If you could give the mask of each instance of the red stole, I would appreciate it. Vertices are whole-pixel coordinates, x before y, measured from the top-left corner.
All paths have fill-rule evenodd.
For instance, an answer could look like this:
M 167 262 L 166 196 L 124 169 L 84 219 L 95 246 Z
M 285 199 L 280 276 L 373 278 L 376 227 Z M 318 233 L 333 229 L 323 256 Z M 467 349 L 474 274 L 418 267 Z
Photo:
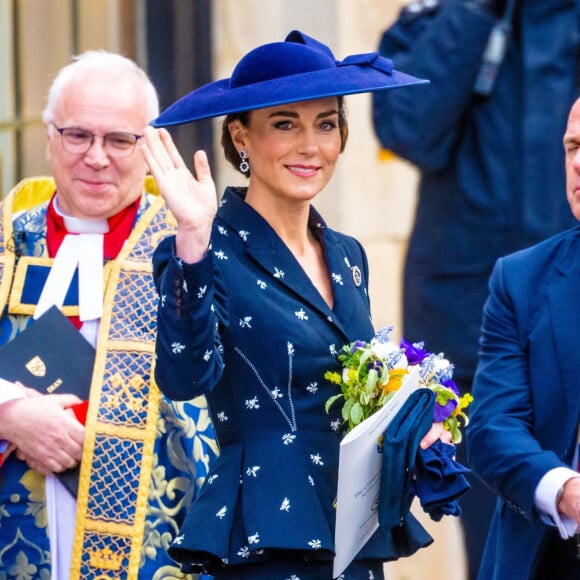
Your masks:
M 140 201 L 138 197 L 133 203 L 123 209 L 112 217 L 108 218 L 109 232 L 104 235 L 104 261 L 115 259 L 120 251 L 124 243 L 130 234 L 136 217 Z M 48 206 L 47 219 L 47 247 L 50 258 L 54 258 L 65 236 L 68 233 L 65 227 L 63 217 L 57 214 L 54 208 L 54 202 L 55 192 Z
M 138 197 L 133 203 L 123 209 L 112 217 L 108 218 L 109 230 L 104 236 L 104 254 L 103 258 L 105 262 L 116 258 L 130 234 L 136 217 L 140 201 Z M 57 213 L 54 207 L 55 192 L 49 203 L 47 214 L 47 248 L 49 257 L 54 258 L 56 255 L 65 236 L 69 233 L 66 229 L 63 217 Z M 78 317 L 70 317 L 71 322 L 80 329 L 81 323 Z

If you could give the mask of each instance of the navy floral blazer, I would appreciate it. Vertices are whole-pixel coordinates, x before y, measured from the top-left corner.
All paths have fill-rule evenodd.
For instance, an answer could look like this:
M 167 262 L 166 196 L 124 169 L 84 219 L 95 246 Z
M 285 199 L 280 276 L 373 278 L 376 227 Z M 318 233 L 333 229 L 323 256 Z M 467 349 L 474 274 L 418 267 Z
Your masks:
M 210 247 L 206 257 L 195 265 L 183 264 L 175 255 L 174 237 L 163 240 L 154 257 L 154 275 L 160 298 L 158 321 L 156 380 L 163 393 L 179 401 L 206 394 L 220 446 L 220 457 L 214 465 L 169 553 L 190 570 L 216 571 L 220 566 L 260 561 L 271 556 L 274 549 L 306 559 L 332 560 L 339 447 L 341 432 L 340 403 L 327 414 L 324 403 L 337 389 L 324 378 L 325 370 L 338 370 L 337 353 L 345 343 L 358 339 L 369 340 L 373 335 L 367 286 L 367 259 L 358 241 L 330 229 L 312 207 L 309 226 L 320 239 L 332 280 L 335 307 L 329 308 L 284 243 L 261 216 L 243 201 L 244 189 L 227 188 L 215 220 Z M 381 559 L 381 549 L 371 541 L 365 549 L 371 558 Z

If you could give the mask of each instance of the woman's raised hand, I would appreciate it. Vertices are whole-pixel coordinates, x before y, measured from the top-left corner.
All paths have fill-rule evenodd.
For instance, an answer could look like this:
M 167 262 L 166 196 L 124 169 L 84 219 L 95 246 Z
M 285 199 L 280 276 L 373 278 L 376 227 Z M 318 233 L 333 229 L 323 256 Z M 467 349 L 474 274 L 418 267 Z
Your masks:
M 177 221 L 178 229 L 176 237 L 176 247 L 177 255 L 186 262 L 193 263 L 200 260 L 208 249 L 213 220 L 217 210 L 217 196 L 215 186 L 205 152 L 199 151 L 194 154 L 194 166 L 197 179 L 191 174 L 167 130 L 148 127 L 144 131 L 144 137 L 141 149 L 150 172 L 154 178 L 160 192 Z

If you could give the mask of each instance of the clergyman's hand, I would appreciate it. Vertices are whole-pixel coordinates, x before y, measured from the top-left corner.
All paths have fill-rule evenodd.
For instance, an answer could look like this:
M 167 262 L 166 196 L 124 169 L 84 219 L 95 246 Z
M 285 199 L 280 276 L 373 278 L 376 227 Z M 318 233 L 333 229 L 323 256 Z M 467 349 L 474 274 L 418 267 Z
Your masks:
M 0 438 L 8 440 L 16 449 L 17 457 L 25 462 L 33 469 L 44 475 L 51 473 L 58 473 L 78 465 L 82 457 L 85 429 L 68 408 L 82 401 L 77 396 L 66 394 L 28 397 L 7 402 L 0 406 Z

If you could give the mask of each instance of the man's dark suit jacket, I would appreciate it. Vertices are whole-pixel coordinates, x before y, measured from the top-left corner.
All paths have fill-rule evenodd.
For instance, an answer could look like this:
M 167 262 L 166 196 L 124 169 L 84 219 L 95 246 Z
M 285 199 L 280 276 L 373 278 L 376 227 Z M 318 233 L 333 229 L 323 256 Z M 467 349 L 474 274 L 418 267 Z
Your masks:
M 557 467 L 570 467 L 574 453 L 580 415 L 580 225 L 535 246 L 498 260 L 490 280 L 490 295 L 485 305 L 480 358 L 473 390 L 474 398 L 467 440 L 471 467 L 499 496 L 479 575 L 484 579 L 530 578 L 541 541 L 549 529 L 534 506 L 534 492 L 541 478 L 550 470 Z

